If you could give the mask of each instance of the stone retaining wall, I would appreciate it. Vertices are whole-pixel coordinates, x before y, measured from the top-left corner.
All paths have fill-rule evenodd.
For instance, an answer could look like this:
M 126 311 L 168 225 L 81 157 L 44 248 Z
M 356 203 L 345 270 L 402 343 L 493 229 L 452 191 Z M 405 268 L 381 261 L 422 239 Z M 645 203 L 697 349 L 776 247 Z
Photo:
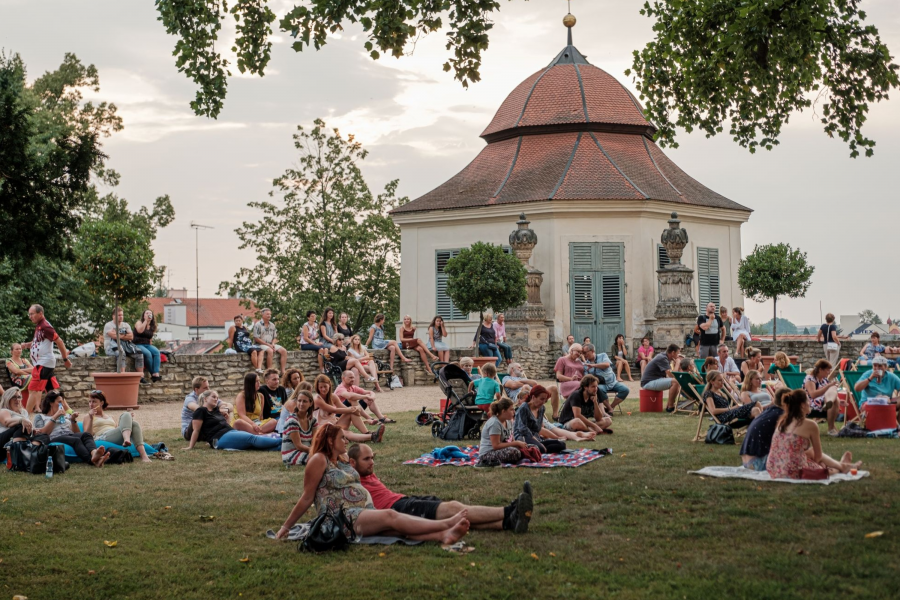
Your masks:
M 152 385 L 141 385 L 139 403 L 179 401 L 191 391 L 191 380 L 198 375 L 207 376 L 212 387 L 227 397 L 241 391 L 243 375 L 251 369 L 249 358 L 245 355 L 214 354 L 201 356 L 177 355 L 174 363 L 164 363 L 161 370 L 162 381 Z M 115 367 L 113 358 L 73 358 L 72 369 L 58 368 L 57 377 L 71 403 L 77 406 L 85 406 L 87 393 L 94 388 L 91 372 L 113 372 Z M 553 379 L 552 369 L 561 352 L 561 343 L 552 343 L 545 346 L 513 348 L 514 360 L 522 364 L 528 376 L 535 379 Z M 433 377 L 427 374 L 418 354 L 413 351 L 404 351 L 404 355 L 412 361 L 404 365 L 398 358 L 395 369 L 406 385 L 433 385 Z M 778 343 L 778 348 L 792 355 L 797 355 L 804 368 L 808 368 L 824 356 L 821 343 L 788 341 Z M 314 353 L 298 351 L 288 353 L 288 368 L 298 368 L 308 377 L 319 372 Z M 864 343 L 844 342 L 840 356 L 850 358 L 857 356 Z M 464 356 L 473 354 L 471 349 L 451 350 L 451 360 L 455 361 Z M 755 345 L 767 355 L 772 354 L 772 342 L 760 342 Z M 3 368 L 0 373 L 0 384 L 5 388 L 11 385 Z M 383 351 L 371 351 L 374 356 L 386 362 L 389 354 Z M 685 355 L 696 356 L 693 347 Z M 132 360 L 128 360 L 127 369 L 133 370 Z M 729 343 L 732 353 L 735 344 Z

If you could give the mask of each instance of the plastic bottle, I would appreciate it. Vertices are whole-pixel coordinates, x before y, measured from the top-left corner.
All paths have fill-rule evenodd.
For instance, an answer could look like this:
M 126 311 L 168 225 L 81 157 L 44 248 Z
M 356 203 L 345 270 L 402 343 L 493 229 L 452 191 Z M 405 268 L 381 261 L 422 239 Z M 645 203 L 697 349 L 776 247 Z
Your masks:
M 46 465 L 45 477 L 49 479 L 53 477 L 53 461 L 51 456 L 48 456 L 47 462 Z

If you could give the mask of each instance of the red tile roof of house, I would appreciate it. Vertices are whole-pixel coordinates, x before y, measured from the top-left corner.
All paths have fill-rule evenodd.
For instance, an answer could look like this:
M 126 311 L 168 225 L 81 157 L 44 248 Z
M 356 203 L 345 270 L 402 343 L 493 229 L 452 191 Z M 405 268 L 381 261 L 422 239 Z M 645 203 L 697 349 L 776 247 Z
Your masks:
M 225 323 L 231 321 L 236 315 L 255 316 L 256 307 L 251 301 L 251 309 L 241 305 L 242 300 L 235 298 L 199 298 L 199 327 L 223 327 Z M 163 316 L 160 322 L 164 322 L 164 307 L 175 302 L 172 298 L 155 298 L 148 298 L 149 308 L 158 317 Z M 187 314 L 186 325 L 191 327 L 196 325 L 197 299 L 184 299 L 179 301 L 185 305 Z
M 652 141 L 656 127 L 644 117 L 642 108 L 628 90 L 606 72 L 589 64 L 573 45 L 568 45 L 546 69 L 531 75 L 507 97 L 482 135 L 488 144 L 476 158 L 458 174 L 434 190 L 391 212 L 396 214 L 542 201 L 593 200 L 657 201 L 751 212 L 746 208 L 703 186 L 675 165 Z

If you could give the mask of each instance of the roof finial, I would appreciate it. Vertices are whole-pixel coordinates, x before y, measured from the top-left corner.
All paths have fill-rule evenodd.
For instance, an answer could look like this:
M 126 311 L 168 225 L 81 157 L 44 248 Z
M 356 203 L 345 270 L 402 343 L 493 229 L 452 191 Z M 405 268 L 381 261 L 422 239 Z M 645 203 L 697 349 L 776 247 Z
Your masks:
M 571 13 L 571 0 L 568 0 L 569 12 L 564 18 L 563 21 L 564 26 L 568 29 L 568 45 L 571 46 L 573 45 L 572 29 L 575 25 L 577 21 L 576 17 Z

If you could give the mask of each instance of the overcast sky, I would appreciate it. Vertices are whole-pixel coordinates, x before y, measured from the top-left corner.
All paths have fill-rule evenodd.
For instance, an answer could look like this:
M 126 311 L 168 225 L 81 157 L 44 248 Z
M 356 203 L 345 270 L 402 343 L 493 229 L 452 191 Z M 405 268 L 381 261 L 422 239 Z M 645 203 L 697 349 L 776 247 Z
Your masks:
M 545 66 L 565 44 L 565 0 L 503 1 L 482 67 L 482 81 L 465 90 L 440 68 L 447 56 L 442 33 L 420 40 L 411 56 L 373 61 L 364 52 L 362 31 L 353 27 L 330 39 L 323 51 L 292 52 L 287 35 L 278 33 L 265 78 L 232 77 L 223 112 L 216 121 L 194 116 L 189 107 L 195 85 L 176 70 L 171 52 L 176 39 L 166 35 L 151 2 L 0 0 L 0 47 L 23 55 L 31 79 L 59 65 L 66 51 L 99 68 L 102 99 L 116 103 L 126 129 L 104 142 L 110 165 L 123 175 L 117 190 L 134 208 L 170 193 L 177 221 L 161 232 L 155 246 L 158 263 L 170 266 L 172 287 L 195 289 L 193 220 L 216 229 L 200 232 L 200 295 L 210 296 L 241 267 L 253 264 L 253 254 L 239 250 L 235 227 L 258 216 L 246 203 L 266 199 L 272 180 L 296 161 L 291 137 L 296 126 L 320 117 L 346 134 L 353 132 L 371 153 L 362 168 L 374 192 L 391 179 L 400 179 L 400 194 L 415 198 L 444 182 L 467 164 L 485 144 L 478 136 L 508 93 L 526 77 Z M 816 270 L 807 298 L 780 302 L 780 315 L 802 325 L 819 322 L 819 301 L 826 313 L 849 314 L 871 307 L 883 317 L 900 317 L 897 169 L 900 164 L 900 97 L 871 107 L 864 133 L 877 141 L 875 157 L 851 159 L 845 143 L 827 138 L 812 111 L 794 116 L 775 151 L 750 154 L 723 135 L 709 140 L 699 133 L 679 135 L 680 149 L 665 152 L 689 174 L 716 191 L 756 211 L 741 231 L 745 255 L 757 244 L 787 242 L 806 251 Z M 644 0 L 573 0 L 575 44 L 592 62 L 635 90 L 625 73 L 633 51 L 651 40 L 651 21 L 637 13 Z M 895 55 L 900 51 L 900 5 L 894 0 L 866 0 L 860 4 Z M 746 302 L 753 322 L 771 319 L 772 305 Z M 226 31 L 219 45 L 229 49 L 234 32 Z M 292 2 L 272 2 L 280 16 Z

